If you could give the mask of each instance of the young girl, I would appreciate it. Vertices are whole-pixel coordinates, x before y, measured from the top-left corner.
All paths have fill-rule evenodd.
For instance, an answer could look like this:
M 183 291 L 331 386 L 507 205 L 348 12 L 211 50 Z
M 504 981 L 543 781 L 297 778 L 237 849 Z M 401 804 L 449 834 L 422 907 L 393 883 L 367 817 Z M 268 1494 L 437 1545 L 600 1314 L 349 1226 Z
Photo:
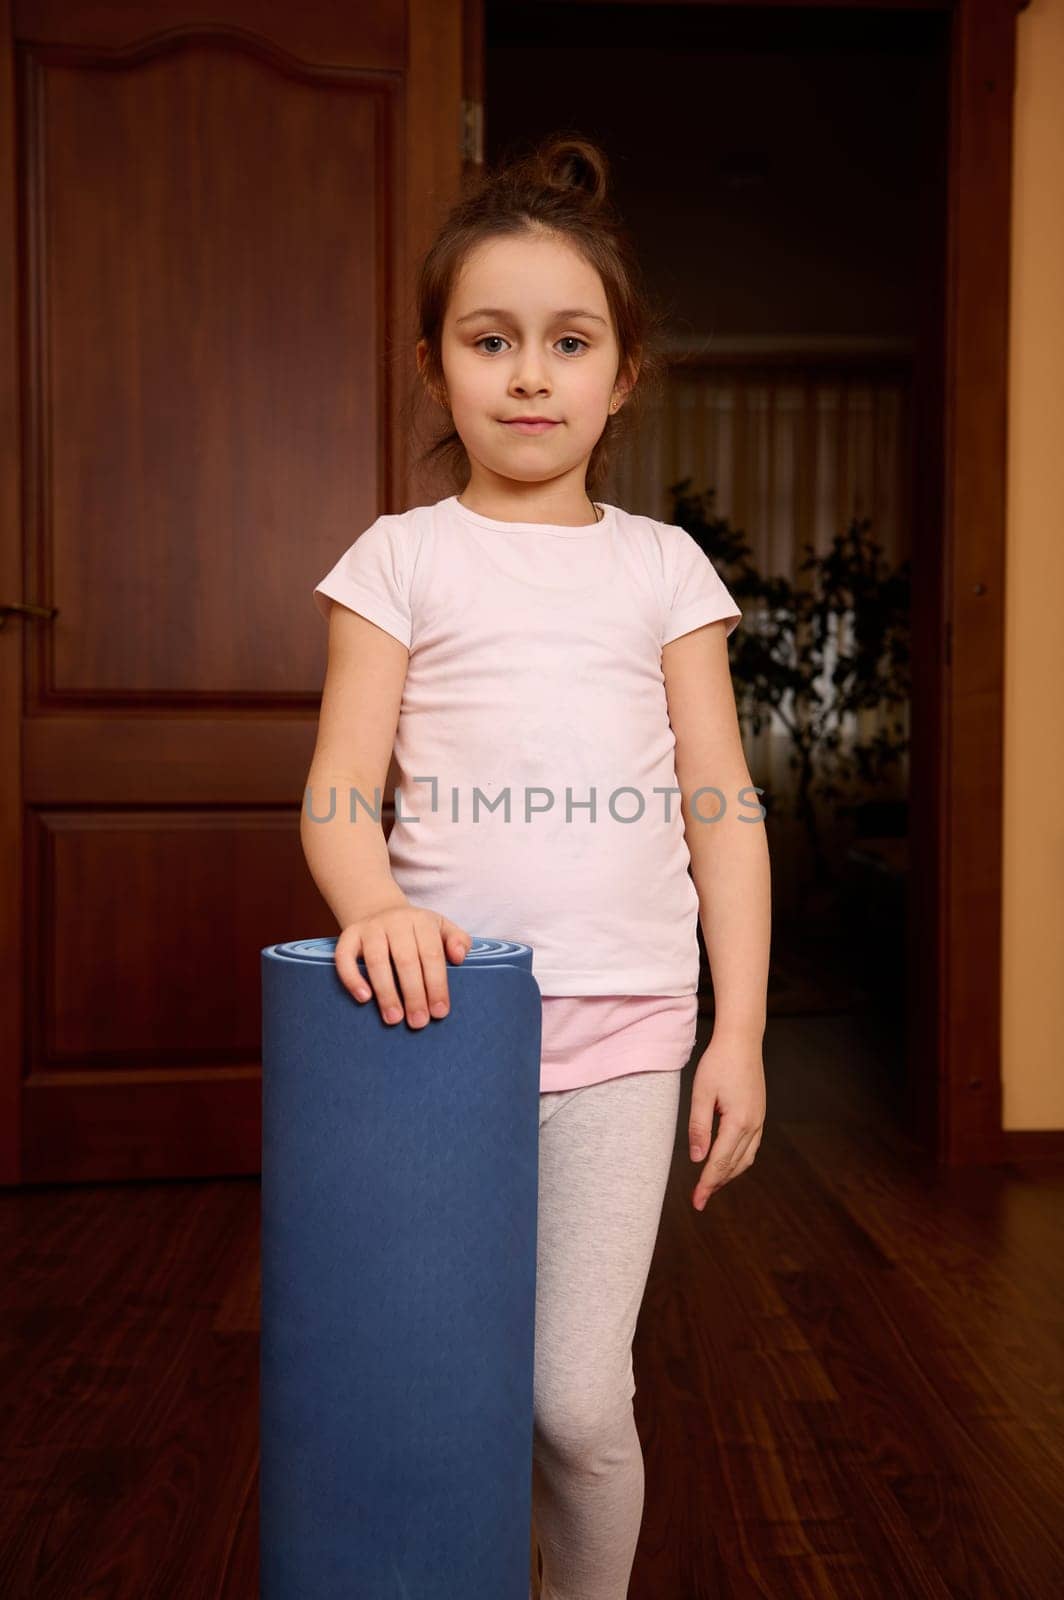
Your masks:
M 625 1600 L 644 1506 L 644 1465 L 634 1419 L 632 1346 L 672 1158 L 682 1075 L 695 1041 L 699 914 L 715 985 L 714 1033 L 694 1073 L 689 1129 L 695 1208 L 754 1161 L 766 1109 L 762 1058 L 769 942 L 769 869 L 765 829 L 740 742 L 725 640 L 742 615 L 712 564 L 684 529 L 592 500 L 625 407 L 650 369 L 648 306 L 627 236 L 606 200 L 606 159 L 581 138 L 556 138 L 499 171 L 488 171 L 454 208 L 419 268 L 417 367 L 448 427 L 429 455 L 452 460 L 459 489 L 439 502 L 376 518 L 313 591 L 329 627 L 329 657 L 309 790 L 350 783 L 373 805 L 394 753 L 400 776 L 393 828 L 302 826 L 308 867 L 339 921 L 337 973 L 359 1001 L 375 997 L 386 1022 L 420 1028 L 448 1013 L 446 962 L 460 963 L 474 934 L 527 942 L 543 998 L 532 1522 L 542 1561 L 542 1600 Z M 708 1161 L 714 1111 L 721 1117 Z

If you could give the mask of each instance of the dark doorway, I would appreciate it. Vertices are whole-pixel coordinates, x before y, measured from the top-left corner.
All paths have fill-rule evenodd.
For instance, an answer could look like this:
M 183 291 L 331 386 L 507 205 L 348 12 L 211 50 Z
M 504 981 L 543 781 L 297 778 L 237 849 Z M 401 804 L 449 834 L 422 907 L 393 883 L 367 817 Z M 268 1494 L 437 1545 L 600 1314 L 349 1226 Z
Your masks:
M 683 522 L 668 486 L 688 479 L 691 492 L 713 491 L 712 512 L 742 530 L 759 571 L 800 585 L 806 544 L 823 557 L 852 520 L 864 518 L 892 573 L 912 572 L 914 671 L 909 705 L 849 719 L 850 738 L 884 735 L 904 751 L 881 785 L 850 785 L 850 798 L 817 804 L 826 878 L 813 873 L 809 831 L 797 821 L 790 739 L 780 722 L 746 740 L 752 775 L 769 796 L 774 918 L 769 1020 L 786 1018 L 814 1058 L 847 1026 L 847 1073 L 864 1072 L 887 1106 L 932 1144 L 934 1134 L 919 1113 L 939 1064 L 924 1046 L 930 1001 L 914 982 L 926 964 L 911 862 L 933 858 L 930 812 L 909 803 L 937 714 L 938 676 L 919 640 L 932 636 L 943 563 L 941 514 L 943 315 L 948 187 L 950 16 L 946 11 L 703 5 L 490 4 L 486 6 L 484 156 L 490 163 L 555 130 L 580 132 L 602 143 L 611 161 L 614 198 L 631 229 L 652 290 L 668 316 L 669 396 L 630 460 L 617 464 L 613 498 L 631 510 Z M 709 971 L 703 952 L 704 1009 L 711 1010 Z

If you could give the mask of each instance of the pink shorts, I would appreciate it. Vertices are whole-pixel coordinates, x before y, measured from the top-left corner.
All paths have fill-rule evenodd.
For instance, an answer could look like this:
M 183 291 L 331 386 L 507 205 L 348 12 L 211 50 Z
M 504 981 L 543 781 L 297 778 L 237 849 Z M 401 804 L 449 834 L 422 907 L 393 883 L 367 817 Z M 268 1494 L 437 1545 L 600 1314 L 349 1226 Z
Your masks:
M 677 996 L 640 995 L 576 996 L 543 996 L 540 1093 L 585 1086 L 630 1073 L 658 1070 L 681 1070 L 687 1063 L 694 1047 L 698 1012 L 696 994 Z

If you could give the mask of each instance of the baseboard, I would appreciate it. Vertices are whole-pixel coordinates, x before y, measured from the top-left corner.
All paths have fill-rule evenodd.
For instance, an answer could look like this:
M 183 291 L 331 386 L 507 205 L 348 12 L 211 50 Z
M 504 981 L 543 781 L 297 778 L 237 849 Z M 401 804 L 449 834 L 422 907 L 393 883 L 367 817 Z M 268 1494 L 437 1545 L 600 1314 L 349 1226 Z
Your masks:
M 1044 1160 L 1064 1160 L 1064 1129 L 1037 1129 L 1033 1130 L 1001 1130 L 1001 1159 L 1012 1162 L 1024 1162 Z

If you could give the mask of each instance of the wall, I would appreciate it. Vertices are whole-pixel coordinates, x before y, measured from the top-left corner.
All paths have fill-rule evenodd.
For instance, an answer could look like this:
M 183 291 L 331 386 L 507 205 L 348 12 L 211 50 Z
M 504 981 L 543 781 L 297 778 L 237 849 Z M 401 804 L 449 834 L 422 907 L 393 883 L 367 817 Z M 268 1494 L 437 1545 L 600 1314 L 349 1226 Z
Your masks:
M 1011 1129 L 1064 1128 L 1064 721 L 1060 710 L 1064 683 L 1064 447 L 1064 0 L 1034 0 L 1018 17 L 1011 275 L 1006 610 L 1003 1023 L 1004 1127 Z

